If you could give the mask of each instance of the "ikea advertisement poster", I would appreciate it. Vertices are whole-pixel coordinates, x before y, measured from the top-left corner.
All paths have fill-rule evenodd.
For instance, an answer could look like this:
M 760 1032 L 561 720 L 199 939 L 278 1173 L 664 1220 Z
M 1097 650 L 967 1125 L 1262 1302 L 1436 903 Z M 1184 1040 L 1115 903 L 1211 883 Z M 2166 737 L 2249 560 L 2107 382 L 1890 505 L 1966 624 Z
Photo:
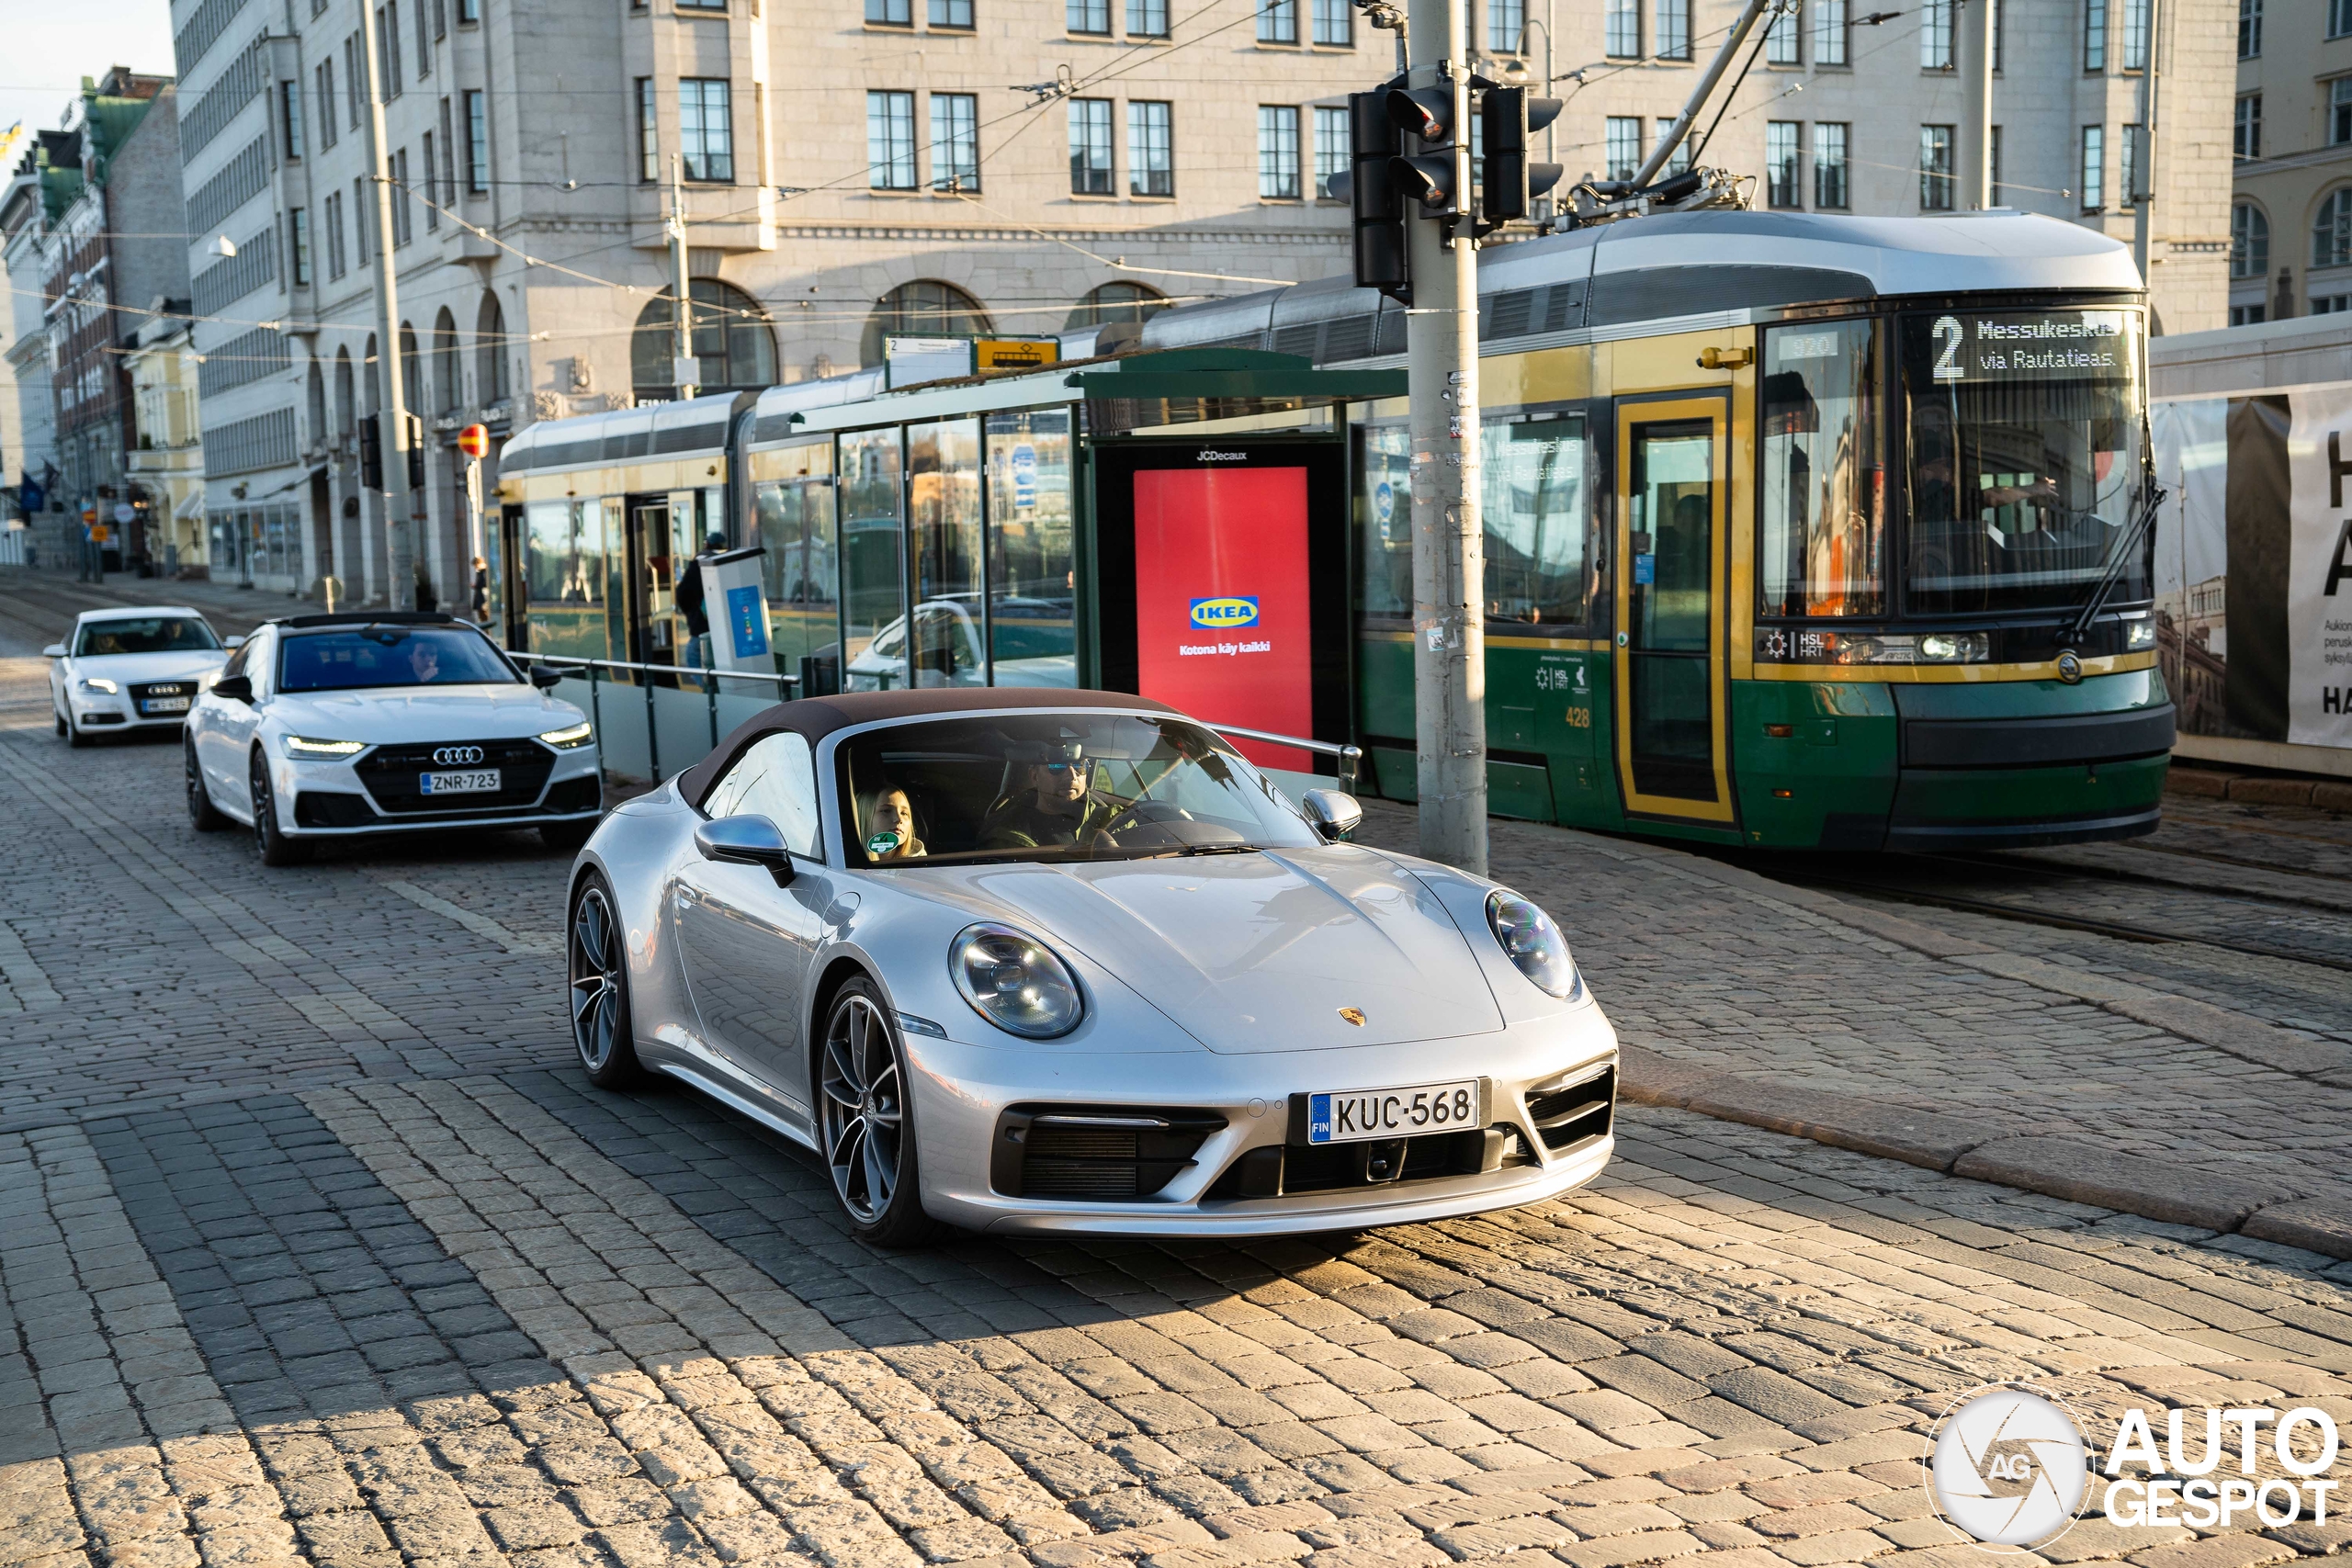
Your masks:
M 1203 468 L 1142 469 L 1134 474 L 1138 691 L 1204 720 L 1299 736 L 1313 735 L 1306 470 L 1304 467 Z M 1244 740 L 1236 747 L 1260 766 L 1306 771 L 1312 760 L 1305 750 Z

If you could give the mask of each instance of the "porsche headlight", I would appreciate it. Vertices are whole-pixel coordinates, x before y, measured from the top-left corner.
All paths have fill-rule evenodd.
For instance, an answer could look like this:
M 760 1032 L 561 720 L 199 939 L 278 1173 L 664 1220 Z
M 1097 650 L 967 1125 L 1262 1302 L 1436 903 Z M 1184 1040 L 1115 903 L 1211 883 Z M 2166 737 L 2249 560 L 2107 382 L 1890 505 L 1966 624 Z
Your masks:
M 1500 891 L 1491 894 L 1487 903 L 1487 919 L 1494 935 L 1517 969 L 1537 987 L 1563 1000 L 1573 1000 L 1582 993 L 1581 979 L 1565 938 L 1549 916 L 1532 901 Z
M 85 676 L 79 679 L 79 689 L 85 694 L 112 695 L 119 694 L 119 686 L 113 679 Z
M 978 1012 L 1001 1029 L 1026 1038 L 1042 1039 L 1063 1035 L 1077 1026 L 1083 1014 L 1083 1000 L 1074 977 L 1055 953 L 1023 932 L 999 923 L 981 923 L 966 928 L 950 945 L 950 969 L 960 992 Z
M 282 738 L 282 746 L 286 755 L 293 761 L 336 761 L 352 757 L 366 748 L 366 743 L 354 740 L 322 739 L 288 735 Z
M 539 734 L 537 738 L 541 742 L 559 750 L 573 750 L 590 743 L 594 738 L 594 728 L 591 723 L 584 721 L 578 724 Z

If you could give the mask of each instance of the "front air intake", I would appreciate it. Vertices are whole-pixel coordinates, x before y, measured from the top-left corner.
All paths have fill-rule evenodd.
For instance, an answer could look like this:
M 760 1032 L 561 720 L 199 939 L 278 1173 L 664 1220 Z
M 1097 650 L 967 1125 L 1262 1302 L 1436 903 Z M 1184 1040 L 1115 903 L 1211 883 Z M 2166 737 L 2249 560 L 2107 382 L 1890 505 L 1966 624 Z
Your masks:
M 1118 1201 L 1150 1198 L 1193 1163 L 1193 1156 L 1207 1136 L 1226 1127 L 1225 1118 L 1211 1111 L 1189 1109 L 1031 1105 L 1010 1108 L 1001 1119 L 991 1159 L 991 1186 L 1007 1196 Z
M 1610 1132 L 1615 1094 L 1615 1069 L 1613 1066 L 1562 1082 L 1550 1083 L 1530 1090 L 1526 1098 L 1530 1122 L 1547 1149 L 1555 1153 Z

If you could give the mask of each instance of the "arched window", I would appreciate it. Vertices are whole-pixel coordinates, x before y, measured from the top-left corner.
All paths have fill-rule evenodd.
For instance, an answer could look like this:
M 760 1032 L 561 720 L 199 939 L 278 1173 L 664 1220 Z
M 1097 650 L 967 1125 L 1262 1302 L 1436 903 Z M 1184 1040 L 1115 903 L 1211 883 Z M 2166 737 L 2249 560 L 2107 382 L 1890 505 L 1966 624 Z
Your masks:
M 765 311 L 748 294 L 715 278 L 690 279 L 692 348 L 697 362 L 701 392 L 758 389 L 773 385 L 777 376 L 775 340 Z M 639 400 L 666 400 L 677 396 L 671 371 L 674 342 L 673 295 L 667 289 L 646 305 L 637 321 L 631 346 L 632 390 Z
M 1077 331 L 1118 322 L 1142 323 L 1170 304 L 1165 296 L 1147 285 L 1125 280 L 1104 284 L 1091 291 L 1068 316 L 1064 331 Z
M 511 390 L 507 368 L 505 329 L 502 309 L 495 294 L 485 291 L 477 317 L 477 390 L 485 407 L 506 401 Z
M 438 313 L 435 329 L 434 353 L 437 399 L 433 406 L 441 413 L 458 413 L 463 401 L 459 344 L 453 315 L 445 306 Z
M 2266 215 L 2251 202 L 2240 201 L 2233 207 L 2231 228 L 2230 275 L 2233 279 L 2252 279 L 2267 276 L 2268 269 L 2268 224 Z
M 346 348 L 338 348 L 334 373 L 335 426 L 337 435 L 347 438 L 353 434 L 357 412 L 356 400 L 353 365 Z
M 423 380 L 420 349 L 416 333 L 410 323 L 403 321 L 399 330 L 402 400 L 408 412 L 420 412 L 429 407 L 429 392 Z
M 869 316 L 861 342 L 861 364 L 877 367 L 884 361 L 884 340 L 889 336 L 987 336 L 995 331 L 984 309 L 972 296 L 953 285 L 934 280 L 919 280 L 899 286 L 879 299 Z
M 2352 186 L 2339 187 L 2322 199 L 2313 226 L 2311 265 L 2317 268 L 2352 265 Z
M 328 420 L 324 375 L 318 361 L 313 357 L 309 360 L 305 379 L 307 423 L 305 445 L 323 444 L 327 436 Z

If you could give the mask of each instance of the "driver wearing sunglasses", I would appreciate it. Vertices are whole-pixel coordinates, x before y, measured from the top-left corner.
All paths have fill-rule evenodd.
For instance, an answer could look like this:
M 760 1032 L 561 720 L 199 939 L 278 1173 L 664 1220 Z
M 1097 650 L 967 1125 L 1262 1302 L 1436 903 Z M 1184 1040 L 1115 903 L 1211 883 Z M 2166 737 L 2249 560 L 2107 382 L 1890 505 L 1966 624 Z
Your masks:
M 1092 788 L 1094 771 L 1076 743 L 1054 747 L 1046 756 L 1027 765 L 1023 785 L 991 811 L 982 828 L 983 849 L 1017 849 L 1091 842 L 1103 837 L 1102 827 L 1121 809 L 1121 802 L 1097 794 Z

